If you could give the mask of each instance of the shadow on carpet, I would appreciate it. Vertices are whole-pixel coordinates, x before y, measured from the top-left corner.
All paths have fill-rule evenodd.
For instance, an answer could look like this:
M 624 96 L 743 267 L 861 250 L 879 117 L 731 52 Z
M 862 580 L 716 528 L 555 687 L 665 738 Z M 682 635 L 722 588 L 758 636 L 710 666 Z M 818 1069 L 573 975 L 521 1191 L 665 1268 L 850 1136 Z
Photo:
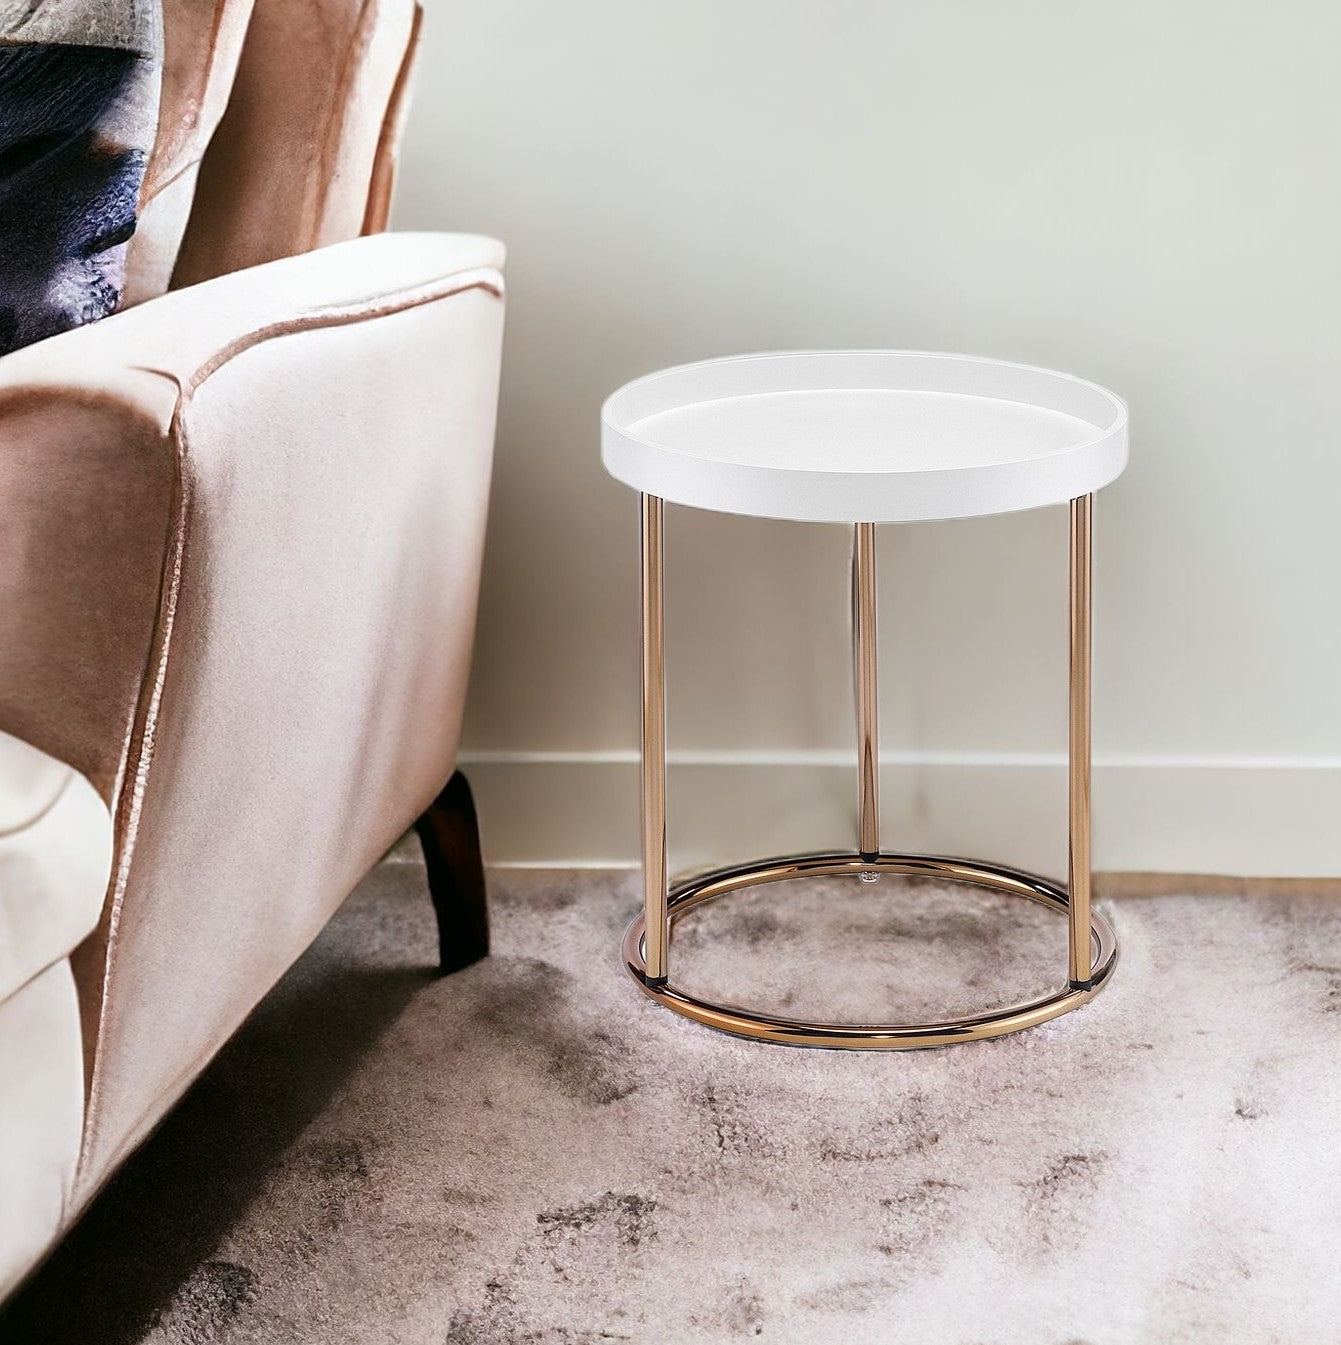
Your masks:
M 7 1345 L 138 1345 L 159 1323 L 168 1304 L 191 1321 L 202 1339 L 233 1316 L 251 1294 L 251 1273 L 245 1266 L 212 1257 L 219 1243 L 250 1203 L 264 1192 L 267 1175 L 411 1000 L 436 974 L 429 969 L 435 950 L 431 928 L 423 945 L 423 966 L 375 967 L 313 951 L 269 996 L 262 1007 L 224 1049 L 145 1145 L 121 1169 L 42 1268 L 0 1316 L 0 1341 Z M 400 876 L 384 868 L 367 879 L 359 897 L 374 900 Z M 357 1156 L 331 1153 L 332 1165 L 357 1161 Z

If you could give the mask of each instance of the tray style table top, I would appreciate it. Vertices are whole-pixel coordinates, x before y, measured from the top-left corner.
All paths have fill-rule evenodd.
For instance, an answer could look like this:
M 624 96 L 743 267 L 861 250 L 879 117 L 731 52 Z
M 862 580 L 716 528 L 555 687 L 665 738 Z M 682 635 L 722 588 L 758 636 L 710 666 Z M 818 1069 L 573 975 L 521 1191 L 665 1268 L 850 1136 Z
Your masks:
M 1061 503 L 1097 490 L 1119 476 L 1127 461 L 1127 411 L 1121 399 L 1098 385 L 1062 373 L 1003 361 L 953 354 L 884 351 L 800 352 L 743 355 L 680 366 L 627 383 L 607 400 L 602 411 L 602 457 L 608 472 L 635 489 L 673 502 L 716 511 L 805 521 L 890 522 L 970 517 Z

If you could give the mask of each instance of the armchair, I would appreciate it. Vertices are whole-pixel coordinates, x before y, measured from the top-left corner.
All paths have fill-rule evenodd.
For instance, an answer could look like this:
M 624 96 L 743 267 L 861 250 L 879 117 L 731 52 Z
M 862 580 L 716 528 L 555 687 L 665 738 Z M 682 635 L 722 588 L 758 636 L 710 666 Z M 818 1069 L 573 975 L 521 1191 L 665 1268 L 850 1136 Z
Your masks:
M 198 282 L 0 358 L 0 1079 L 0 1298 L 18 1283 L 161 1118 L 372 865 L 411 824 L 419 826 L 440 927 L 444 970 L 468 963 L 487 949 L 483 886 L 468 787 L 453 772 L 471 649 L 490 475 L 502 328 L 502 245 L 472 235 L 380 234 L 331 243 L 339 219 L 313 235 L 310 209 L 293 235 L 208 238 L 213 222 L 197 201 L 181 252 Z M 413 4 L 382 5 L 404 37 L 393 58 L 364 34 L 349 50 L 375 53 L 388 75 L 356 132 L 327 141 L 341 174 L 323 192 L 362 194 L 353 229 L 380 222 L 415 24 Z M 211 181 L 210 154 L 236 155 L 225 117 L 200 173 Z M 280 258 L 218 275 L 251 252 Z M 377 7 L 328 4 L 360 23 Z M 260 61 L 243 46 L 238 78 Z

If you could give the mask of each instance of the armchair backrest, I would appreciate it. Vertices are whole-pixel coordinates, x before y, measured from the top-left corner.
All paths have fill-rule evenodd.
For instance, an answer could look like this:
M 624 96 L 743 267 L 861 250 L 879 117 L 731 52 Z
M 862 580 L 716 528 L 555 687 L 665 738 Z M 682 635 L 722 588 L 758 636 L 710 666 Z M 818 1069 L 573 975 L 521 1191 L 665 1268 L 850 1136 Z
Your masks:
M 383 229 L 420 21 L 418 0 L 31 0 L 0 0 L 0 354 L 179 287 Z
M 200 164 L 228 104 L 254 0 L 162 0 L 162 77 L 157 131 L 140 192 L 138 223 L 128 251 L 122 308 L 166 293 L 190 215 Z
M 192 211 L 172 280 L 175 289 L 384 228 L 421 16 L 418 0 L 260 0 L 252 13 L 228 105 L 201 164 Z

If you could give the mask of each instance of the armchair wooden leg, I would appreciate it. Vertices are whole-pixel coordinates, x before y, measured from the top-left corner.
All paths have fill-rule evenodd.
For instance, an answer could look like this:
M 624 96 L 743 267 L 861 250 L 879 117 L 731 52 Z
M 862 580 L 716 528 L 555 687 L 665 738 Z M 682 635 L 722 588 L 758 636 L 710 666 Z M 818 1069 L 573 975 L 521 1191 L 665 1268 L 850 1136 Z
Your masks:
M 486 890 L 475 807 L 466 777 L 458 770 L 415 825 L 426 861 L 428 884 L 438 923 L 441 973 L 446 974 L 465 968 L 489 954 L 489 938 Z

